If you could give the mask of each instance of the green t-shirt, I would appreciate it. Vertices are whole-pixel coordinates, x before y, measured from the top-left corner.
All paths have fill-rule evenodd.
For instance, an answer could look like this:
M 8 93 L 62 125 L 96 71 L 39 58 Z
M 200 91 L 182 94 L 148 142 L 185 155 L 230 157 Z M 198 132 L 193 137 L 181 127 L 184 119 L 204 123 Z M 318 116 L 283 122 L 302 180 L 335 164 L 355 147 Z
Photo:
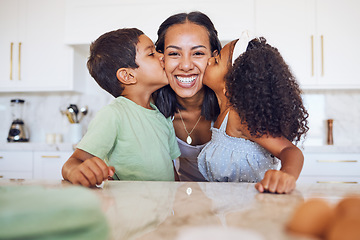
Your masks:
M 90 123 L 87 132 L 80 142 L 76 147 L 104 160 L 110 166 L 114 166 L 118 177 L 122 180 L 163 181 L 174 181 L 174 170 L 172 160 L 178 157 L 180 153 L 176 139 L 174 129 L 170 118 L 166 119 L 155 105 L 151 104 L 152 110 L 144 108 L 124 97 L 117 97 L 113 102 L 101 109 Z

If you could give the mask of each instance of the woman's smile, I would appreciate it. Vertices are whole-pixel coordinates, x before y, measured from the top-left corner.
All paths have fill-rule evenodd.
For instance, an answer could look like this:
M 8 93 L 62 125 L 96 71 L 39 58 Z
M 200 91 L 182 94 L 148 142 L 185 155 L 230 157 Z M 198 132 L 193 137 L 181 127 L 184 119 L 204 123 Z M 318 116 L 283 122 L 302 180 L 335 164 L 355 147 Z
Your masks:
M 186 76 L 182 75 L 175 75 L 175 77 L 177 81 L 177 83 L 181 86 L 185 88 L 192 87 L 195 83 L 198 77 L 197 73 L 196 75 L 190 75 Z

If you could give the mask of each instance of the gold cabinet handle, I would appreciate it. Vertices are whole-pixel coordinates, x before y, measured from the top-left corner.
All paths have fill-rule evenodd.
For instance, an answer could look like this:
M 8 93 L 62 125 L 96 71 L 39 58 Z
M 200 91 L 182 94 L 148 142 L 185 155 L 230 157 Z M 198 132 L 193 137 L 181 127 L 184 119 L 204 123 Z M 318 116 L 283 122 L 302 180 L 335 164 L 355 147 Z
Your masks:
M 11 41 L 10 48 L 10 80 L 12 80 L 13 65 L 13 47 L 14 43 L 12 42 Z
M 345 163 L 356 163 L 359 161 L 357 160 L 317 160 L 317 162 L 326 162 L 339 163 L 339 162 L 343 163 L 347 162 Z
M 321 36 L 321 67 L 322 65 L 321 71 L 321 75 L 324 76 L 324 38 L 322 34 Z
M 312 76 L 314 76 L 314 37 L 315 36 L 311 35 L 311 68 Z
M 5 157 L 1 156 L 0 155 L 0 159 L 3 159 Z
M 18 63 L 18 80 L 21 80 L 21 44 L 23 43 L 19 42 L 19 48 Z
M 350 182 L 346 181 L 317 181 L 317 183 L 330 183 L 334 184 L 332 183 L 339 184 L 358 184 L 358 182 L 356 181 L 348 181 Z
M 60 156 L 44 155 L 42 156 L 40 157 L 42 158 L 60 158 Z

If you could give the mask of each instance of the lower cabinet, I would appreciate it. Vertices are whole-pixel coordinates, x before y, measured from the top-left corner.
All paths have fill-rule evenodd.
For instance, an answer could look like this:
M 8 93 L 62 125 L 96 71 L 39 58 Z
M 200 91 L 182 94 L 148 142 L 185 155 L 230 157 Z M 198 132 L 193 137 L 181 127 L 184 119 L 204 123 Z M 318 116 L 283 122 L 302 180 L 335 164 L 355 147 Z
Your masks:
M 23 151 L 19 152 L 7 151 L 1 151 L 0 154 L 0 178 L 15 179 L 32 179 L 33 177 L 33 152 L 31 151 Z
M 303 169 L 297 182 L 308 183 L 328 183 L 351 184 L 360 184 L 360 153 L 308 153 L 304 152 L 304 164 Z
M 61 169 L 63 165 L 71 155 L 74 152 L 66 151 L 48 151 L 44 152 L 34 151 L 0 151 L 0 178 L 13 179 L 62 179 Z
M 36 179 L 62 179 L 62 177 L 61 170 L 63 165 L 71 155 L 73 153 L 71 152 L 34 152 L 34 156 L 33 162 L 34 160 L 33 178 Z

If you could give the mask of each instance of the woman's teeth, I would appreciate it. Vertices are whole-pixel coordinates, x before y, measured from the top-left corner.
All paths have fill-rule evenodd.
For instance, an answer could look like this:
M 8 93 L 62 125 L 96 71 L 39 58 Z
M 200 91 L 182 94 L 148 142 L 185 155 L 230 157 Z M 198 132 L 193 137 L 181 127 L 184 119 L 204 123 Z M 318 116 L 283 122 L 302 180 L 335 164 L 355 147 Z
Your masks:
M 197 76 L 188 77 L 184 77 L 176 76 L 177 80 L 178 80 L 183 83 L 189 83 L 193 82 L 196 78 Z

